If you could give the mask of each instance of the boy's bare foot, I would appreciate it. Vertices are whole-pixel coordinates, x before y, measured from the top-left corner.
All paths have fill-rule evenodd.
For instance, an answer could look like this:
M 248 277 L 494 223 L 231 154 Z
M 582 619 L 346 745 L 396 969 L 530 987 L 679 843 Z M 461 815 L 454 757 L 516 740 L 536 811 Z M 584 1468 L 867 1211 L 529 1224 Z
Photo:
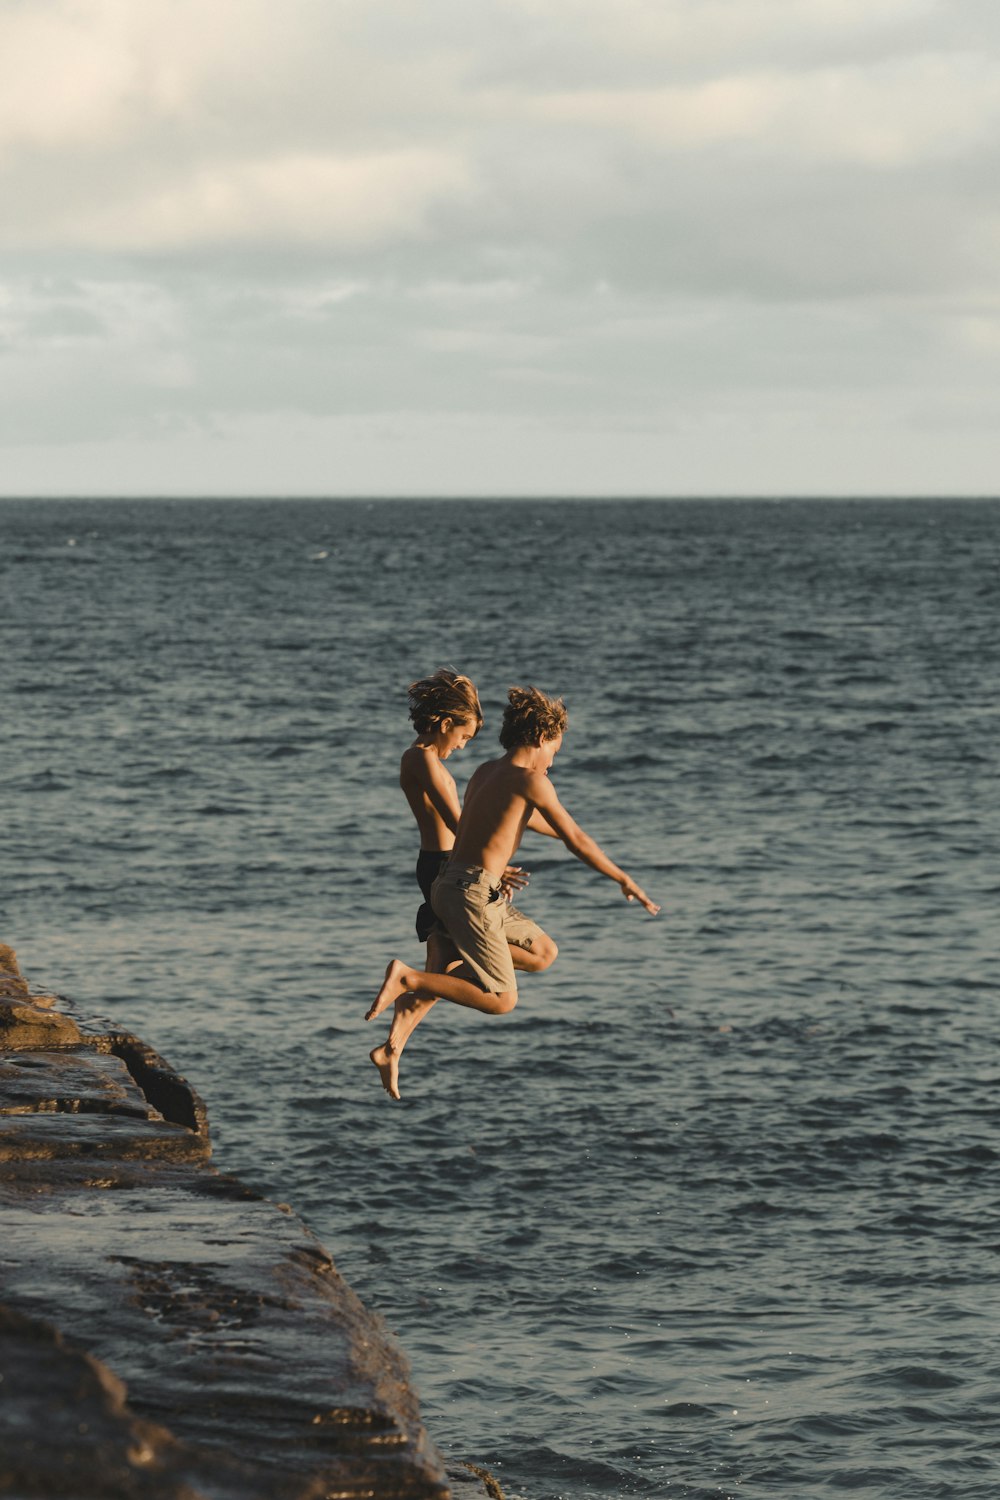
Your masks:
M 370 1021 L 375 1018 L 392 1003 L 400 994 L 404 993 L 404 986 L 401 981 L 401 977 L 406 971 L 405 966 L 398 960 L 394 959 L 388 964 L 383 983 L 374 1002 L 367 1012 L 365 1019 Z
M 393 1098 L 399 1100 L 401 1096 L 398 1087 L 398 1075 L 399 1061 L 398 1054 L 388 1051 L 387 1046 L 383 1044 L 375 1047 L 369 1054 L 371 1060 L 379 1072 L 383 1088 Z

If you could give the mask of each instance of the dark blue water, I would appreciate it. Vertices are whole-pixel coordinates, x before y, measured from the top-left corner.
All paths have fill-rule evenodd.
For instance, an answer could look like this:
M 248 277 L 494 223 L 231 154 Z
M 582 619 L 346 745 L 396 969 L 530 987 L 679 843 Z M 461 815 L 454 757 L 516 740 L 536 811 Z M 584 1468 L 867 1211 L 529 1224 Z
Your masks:
M 1000 1486 L 1000 1052 L 996 1014 L 1000 823 L 1000 504 L 989 502 L 522 503 L 6 502 L 0 505 L 3 870 L 0 929 L 33 979 L 140 1033 L 196 1085 L 208 1101 L 218 1163 L 295 1208 L 328 1244 L 347 1280 L 399 1333 L 433 1438 L 445 1452 L 490 1466 L 513 1497 L 839 1496 L 994 1500 Z M 560 943 L 556 967 L 524 981 L 517 1011 L 495 1020 L 439 1004 L 404 1055 L 401 1104 L 386 1099 L 366 1053 L 382 1030 L 362 1020 L 389 956 L 413 957 L 415 831 L 395 782 L 408 738 L 404 684 L 444 662 L 475 676 L 488 714 L 482 739 L 450 763 L 461 781 L 493 749 L 507 683 L 528 681 L 566 696 L 572 722 L 553 777 L 570 811 L 665 907 L 654 921 L 548 839 L 523 849 L 533 879 L 523 904 Z

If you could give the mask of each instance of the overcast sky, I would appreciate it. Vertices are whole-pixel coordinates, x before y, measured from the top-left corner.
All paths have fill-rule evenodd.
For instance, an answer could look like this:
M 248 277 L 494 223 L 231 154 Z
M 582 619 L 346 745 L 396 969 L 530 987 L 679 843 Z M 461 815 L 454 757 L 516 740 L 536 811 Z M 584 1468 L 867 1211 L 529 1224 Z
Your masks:
M 995 0 L 0 0 L 0 493 L 585 494 L 993 493 L 1000 491 L 1000 7 Z

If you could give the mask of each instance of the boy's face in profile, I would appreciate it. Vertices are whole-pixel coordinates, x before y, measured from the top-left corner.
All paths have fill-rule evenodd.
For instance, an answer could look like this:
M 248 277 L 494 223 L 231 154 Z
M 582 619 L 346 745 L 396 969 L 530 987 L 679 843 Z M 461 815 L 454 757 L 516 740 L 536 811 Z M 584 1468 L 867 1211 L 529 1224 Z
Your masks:
M 436 747 L 441 760 L 447 759 L 453 751 L 463 749 L 475 736 L 478 728 L 473 720 L 456 720 L 445 716 L 438 725 L 436 735 Z
M 547 772 L 551 765 L 562 744 L 563 736 L 560 734 L 550 739 L 544 739 L 540 742 L 539 749 L 543 755 L 542 768 Z

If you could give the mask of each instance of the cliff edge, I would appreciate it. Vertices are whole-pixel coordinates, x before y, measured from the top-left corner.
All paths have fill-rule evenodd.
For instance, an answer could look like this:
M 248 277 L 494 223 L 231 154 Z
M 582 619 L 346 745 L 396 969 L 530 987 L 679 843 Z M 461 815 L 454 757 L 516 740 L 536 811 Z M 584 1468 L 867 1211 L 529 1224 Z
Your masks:
M 424 1431 L 404 1360 L 389 1334 L 343 1281 L 322 1245 L 294 1215 L 211 1167 L 206 1111 L 195 1091 L 143 1042 L 126 1032 L 90 1030 L 53 997 L 32 994 L 9 947 L 0 946 L 0 1496 L 85 1500 L 362 1500 L 431 1500 L 501 1494 L 491 1477 L 475 1469 L 447 1471 Z

